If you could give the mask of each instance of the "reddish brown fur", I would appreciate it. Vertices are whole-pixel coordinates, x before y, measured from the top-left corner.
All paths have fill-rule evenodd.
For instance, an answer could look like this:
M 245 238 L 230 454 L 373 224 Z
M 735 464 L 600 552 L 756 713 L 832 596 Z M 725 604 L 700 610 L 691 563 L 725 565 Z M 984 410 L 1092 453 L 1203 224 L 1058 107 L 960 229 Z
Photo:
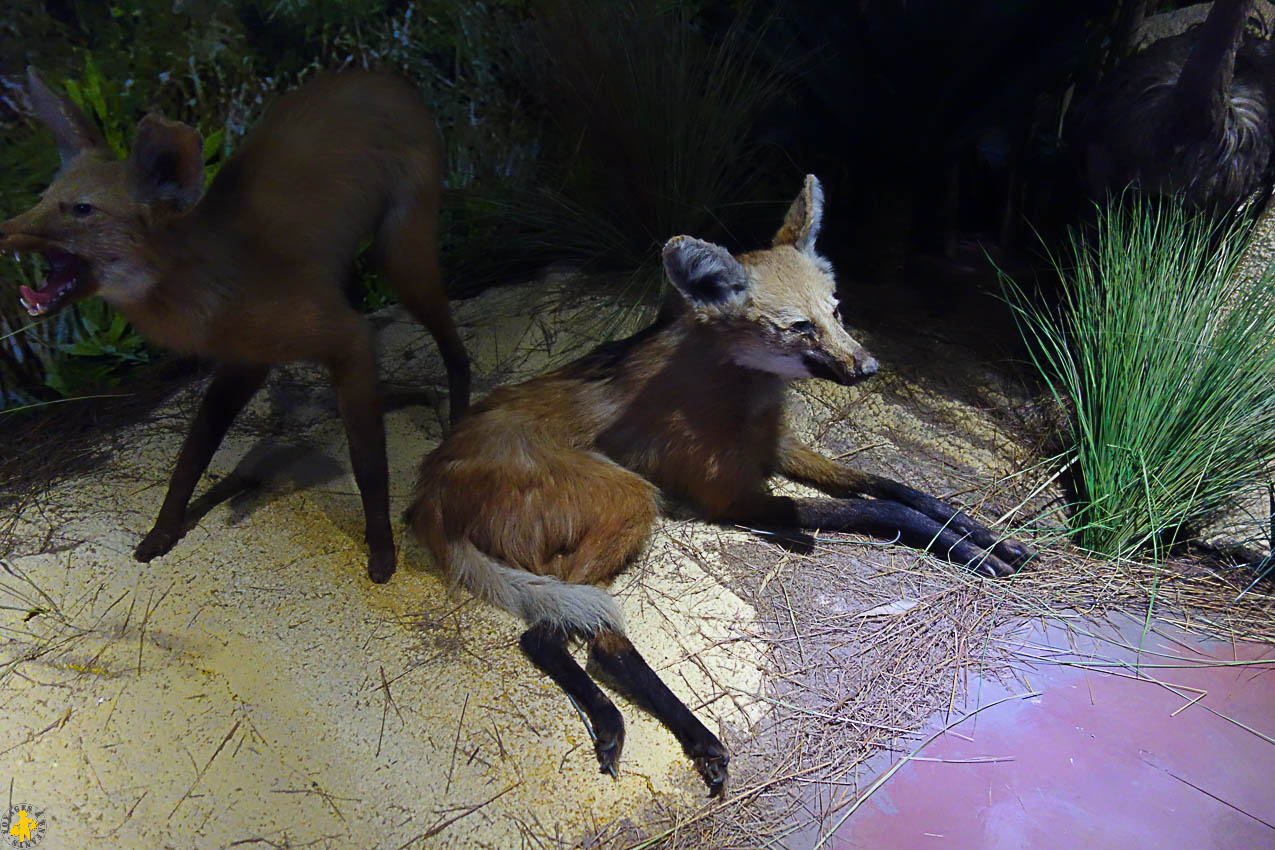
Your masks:
M 451 416 L 458 419 L 468 405 L 469 371 L 465 350 L 450 318 L 438 260 L 437 236 L 443 150 L 433 117 L 410 84 L 389 75 L 351 72 L 319 77 L 279 100 L 226 164 L 202 198 L 202 149 L 198 135 L 187 126 L 151 117 L 143 120 L 128 160 L 114 160 L 91 121 L 31 75 L 31 95 L 39 116 L 54 130 L 65 166 L 35 207 L 0 226 L 0 248 L 67 253 L 79 259 L 78 286 L 65 298 L 32 309 L 48 312 L 87 294 L 100 294 L 151 340 L 177 351 L 210 357 L 224 363 L 183 450 L 157 525 L 136 552 L 143 561 L 167 551 L 182 534 L 186 501 L 235 413 L 247 402 L 273 363 L 312 360 L 331 369 L 367 514 L 370 576 L 384 582 L 394 570 L 394 548 L 389 524 L 383 430 L 370 327 L 347 298 L 359 245 L 370 235 L 388 282 L 411 313 L 425 324 L 437 340 L 449 372 Z
M 823 198 L 817 181 L 810 176 L 769 249 L 734 257 L 719 247 L 681 236 L 669 241 L 664 256 L 670 281 L 685 299 L 685 308 L 632 338 L 608 345 L 551 374 L 493 392 L 423 462 L 409 521 L 451 580 L 523 617 L 530 627 L 520 642 L 528 656 L 582 706 L 598 734 L 595 748 L 604 771 L 614 769 L 624 734 L 618 713 L 565 651 L 568 634 L 588 638 L 592 660 L 675 733 L 713 793 L 726 779 L 726 750 L 648 668 L 623 633 L 618 610 L 601 589 L 642 548 L 658 511 L 656 492 L 689 504 L 708 519 L 896 534 L 909 544 L 930 547 L 991 574 L 1003 574 L 1032 554 L 1019 543 L 996 540 L 991 532 L 944 503 L 901 484 L 843 467 L 803 446 L 782 427 L 784 386 L 795 378 L 818 376 L 850 384 L 875 372 L 878 364 L 841 327 L 830 268 L 814 251 Z M 873 495 L 879 499 L 792 500 L 769 495 L 768 480 L 775 471 L 815 485 L 837 497 Z
M 782 416 L 780 383 L 753 370 L 726 365 L 721 380 L 703 381 L 703 361 L 719 343 L 710 331 L 685 318 L 676 328 L 634 347 L 625 363 L 604 381 L 581 379 L 578 364 L 517 386 L 501 388 L 479 404 L 422 466 L 417 496 L 422 509 L 413 526 L 435 552 L 442 551 L 446 541 L 466 537 L 485 552 L 520 568 L 577 583 L 604 584 L 642 546 L 657 512 L 656 490 L 693 503 L 711 518 L 723 518 L 740 497 L 761 493 L 774 466 Z
M 444 551 L 448 541 L 464 539 L 511 566 L 577 584 L 606 583 L 644 544 L 657 513 L 654 487 L 643 478 L 568 438 L 560 444 L 557 438 L 572 431 L 584 412 L 581 404 L 554 404 L 564 396 L 543 394 L 556 389 L 550 376 L 542 386 L 529 384 L 499 389 L 458 425 L 453 435 L 429 459 L 420 476 L 421 509 L 414 526 L 433 550 Z

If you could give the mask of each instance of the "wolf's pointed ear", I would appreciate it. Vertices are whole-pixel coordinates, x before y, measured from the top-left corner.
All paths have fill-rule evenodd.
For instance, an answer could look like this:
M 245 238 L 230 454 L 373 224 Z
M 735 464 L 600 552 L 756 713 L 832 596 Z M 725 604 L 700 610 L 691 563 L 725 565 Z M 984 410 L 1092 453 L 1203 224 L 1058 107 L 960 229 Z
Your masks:
M 722 308 L 742 304 L 752 282 L 746 270 L 726 249 L 711 243 L 685 236 L 677 236 L 668 241 L 663 250 L 663 262 L 669 280 L 694 308 L 711 307 Z
M 52 132 L 64 166 L 86 149 L 106 149 L 106 143 L 98 127 L 68 98 L 54 91 L 43 82 L 33 66 L 27 66 L 27 92 L 36 118 Z
M 820 183 L 814 175 L 807 175 L 801 192 L 789 208 L 782 226 L 775 236 L 772 243 L 773 247 L 790 245 L 805 253 L 810 254 L 814 253 L 814 245 L 820 228 L 823 206 L 823 193 Z
M 139 122 L 137 138 L 129 155 L 127 185 L 131 196 L 142 204 L 165 205 L 181 210 L 187 209 L 198 201 L 203 189 L 203 146 L 199 134 L 189 126 L 179 122 L 169 121 L 154 115 L 148 115 Z

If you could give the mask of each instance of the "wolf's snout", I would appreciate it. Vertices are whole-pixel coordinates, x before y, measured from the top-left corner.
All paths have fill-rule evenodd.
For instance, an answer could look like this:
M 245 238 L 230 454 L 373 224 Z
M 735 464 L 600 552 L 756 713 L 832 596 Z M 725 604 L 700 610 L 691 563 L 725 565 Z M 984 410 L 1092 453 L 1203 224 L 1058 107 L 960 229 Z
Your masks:
M 857 365 L 856 372 L 861 377 L 867 377 L 875 374 L 878 370 L 879 366 L 878 362 L 874 357 L 865 354 L 862 358 L 857 358 Z

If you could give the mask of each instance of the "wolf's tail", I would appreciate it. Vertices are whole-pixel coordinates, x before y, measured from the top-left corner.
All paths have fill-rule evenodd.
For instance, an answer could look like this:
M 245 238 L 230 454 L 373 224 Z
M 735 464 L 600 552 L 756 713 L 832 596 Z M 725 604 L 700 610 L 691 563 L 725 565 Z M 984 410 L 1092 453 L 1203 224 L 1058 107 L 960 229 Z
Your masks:
M 617 603 L 606 591 L 596 586 L 564 582 L 555 577 L 536 575 L 520 569 L 509 567 L 483 552 L 465 539 L 449 544 L 442 566 L 453 582 L 462 586 L 475 595 L 522 618 L 528 625 L 549 624 L 573 634 L 592 634 L 604 628 L 624 634 L 623 620 Z

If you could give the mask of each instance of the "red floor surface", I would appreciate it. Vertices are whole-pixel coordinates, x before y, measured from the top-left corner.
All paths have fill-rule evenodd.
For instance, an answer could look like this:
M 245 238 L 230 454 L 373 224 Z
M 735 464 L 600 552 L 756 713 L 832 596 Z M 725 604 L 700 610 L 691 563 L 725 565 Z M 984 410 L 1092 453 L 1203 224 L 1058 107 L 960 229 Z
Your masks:
M 1143 638 L 1143 623 L 1126 618 L 1104 626 L 1073 620 L 1070 632 L 1058 622 L 1024 629 L 1016 638 L 1028 687 L 1005 689 L 993 683 L 971 684 L 966 713 L 1011 693 L 1036 692 L 1040 695 L 994 705 L 952 727 L 908 761 L 823 843 L 827 848 L 977 848 L 981 850 L 1052 848 L 1275 848 L 1275 648 L 1262 645 L 1203 642 L 1172 627 L 1158 624 Z M 790 847 L 813 847 L 819 838 L 803 839 Z

